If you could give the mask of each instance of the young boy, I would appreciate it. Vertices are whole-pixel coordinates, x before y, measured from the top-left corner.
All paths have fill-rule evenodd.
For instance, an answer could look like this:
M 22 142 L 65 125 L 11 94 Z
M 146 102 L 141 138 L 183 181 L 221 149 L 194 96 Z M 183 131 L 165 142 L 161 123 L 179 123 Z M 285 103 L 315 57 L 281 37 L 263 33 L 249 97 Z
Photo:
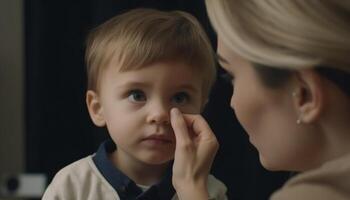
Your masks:
M 172 163 L 176 143 L 174 133 L 170 123 L 169 109 L 177 107 L 184 113 L 200 113 L 207 101 L 210 89 L 215 79 L 215 64 L 211 47 L 205 33 L 195 18 L 188 14 L 180 11 L 164 12 L 151 9 L 136 9 L 113 18 L 96 28 L 88 37 L 86 56 L 88 79 L 88 90 L 86 96 L 86 101 L 90 116 L 95 125 L 102 127 L 106 126 L 112 139 L 103 143 L 95 154 L 82 159 L 62 169 L 55 177 L 45 192 L 43 199 L 72 199 L 76 200 L 117 199 L 177 199 L 172 183 L 171 176 Z M 210 174 L 208 185 L 210 199 L 226 199 L 226 186 Z

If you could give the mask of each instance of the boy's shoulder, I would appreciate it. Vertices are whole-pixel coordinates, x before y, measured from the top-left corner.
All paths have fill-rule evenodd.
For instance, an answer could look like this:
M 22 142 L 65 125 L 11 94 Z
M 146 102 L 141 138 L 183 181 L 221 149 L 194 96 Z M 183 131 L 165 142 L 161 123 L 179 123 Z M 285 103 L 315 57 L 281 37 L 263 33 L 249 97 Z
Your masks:
M 72 163 L 66 166 L 59 171 L 58 171 L 53 180 L 52 183 L 59 183 L 69 181 L 72 179 L 77 180 L 83 180 L 87 178 L 87 175 L 90 175 L 94 174 L 98 171 L 93 163 L 92 158 L 92 156 L 88 156 L 84 158 L 83 158 Z
M 77 161 L 63 168 L 57 173 L 48 187 L 45 192 L 43 199 L 84 199 L 99 198 L 103 197 L 105 199 L 119 199 L 117 194 L 110 184 L 106 181 L 93 162 L 92 156 L 88 156 Z

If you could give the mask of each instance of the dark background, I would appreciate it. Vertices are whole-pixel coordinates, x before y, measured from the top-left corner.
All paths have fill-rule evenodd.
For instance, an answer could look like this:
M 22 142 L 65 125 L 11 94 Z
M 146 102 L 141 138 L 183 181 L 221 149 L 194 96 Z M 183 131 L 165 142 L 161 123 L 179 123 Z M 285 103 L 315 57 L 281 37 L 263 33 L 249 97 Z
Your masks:
M 171 0 L 166 1 L 152 0 L 80 0 L 70 1 L 66 0 L 56 1 L 32 0 L 25 2 L 25 24 L 26 104 L 26 172 L 31 173 L 44 173 L 48 175 L 50 181 L 56 172 L 66 165 L 72 162 L 95 152 L 100 142 L 108 137 L 106 130 L 94 127 L 88 115 L 85 103 L 86 75 L 84 60 L 84 41 L 89 30 L 98 24 L 119 13 L 133 8 L 142 7 L 156 8 L 162 10 L 181 10 L 189 12 L 196 16 L 207 32 L 212 41 L 213 47 L 216 48 L 216 39 L 207 17 L 204 2 L 200 0 Z M 213 90 L 210 101 L 205 111 L 204 115 L 216 134 L 221 146 L 211 172 L 228 186 L 229 199 L 254 200 L 265 199 L 286 180 L 287 173 L 268 172 L 261 167 L 256 150 L 250 145 L 246 135 L 234 116 L 233 112 L 229 106 L 229 101 L 232 90 L 228 83 L 218 80 Z

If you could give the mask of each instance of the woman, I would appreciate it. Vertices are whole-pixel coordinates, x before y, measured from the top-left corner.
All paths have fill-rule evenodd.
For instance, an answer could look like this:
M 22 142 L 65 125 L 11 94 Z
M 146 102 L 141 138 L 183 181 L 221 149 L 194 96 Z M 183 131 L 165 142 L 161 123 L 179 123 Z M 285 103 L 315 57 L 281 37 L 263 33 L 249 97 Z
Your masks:
M 257 148 L 262 165 L 268 170 L 281 170 L 302 172 L 289 180 L 280 190 L 272 194 L 271 199 L 275 200 L 302 199 L 350 199 L 350 63 L 350 1 L 338 0 L 327 1 L 315 0 L 306 1 L 302 0 L 205 0 L 209 16 L 218 36 L 218 56 L 220 64 L 232 77 L 234 92 L 230 102 L 238 119 L 248 134 L 250 142 Z M 176 109 L 171 110 L 171 122 L 175 132 L 177 141 L 174 168 L 173 183 L 181 199 L 207 199 L 206 178 L 218 147 L 214 134 L 201 116 L 183 115 Z

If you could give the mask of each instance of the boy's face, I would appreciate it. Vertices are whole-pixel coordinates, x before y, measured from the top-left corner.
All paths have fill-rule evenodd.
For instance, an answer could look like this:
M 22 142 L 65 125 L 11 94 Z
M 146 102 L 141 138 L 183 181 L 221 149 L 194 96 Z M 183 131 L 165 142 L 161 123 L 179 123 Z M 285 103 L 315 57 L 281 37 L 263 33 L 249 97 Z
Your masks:
M 109 67 L 101 76 L 100 93 L 94 97 L 95 101 L 95 108 L 88 108 L 95 124 L 102 126 L 106 125 L 110 135 L 117 146 L 116 157 L 125 161 L 129 159 L 147 164 L 164 164 L 173 159 L 175 147 L 175 137 L 170 122 L 169 112 L 171 108 L 176 107 L 180 109 L 183 113 L 200 113 L 203 102 L 202 95 L 202 88 L 203 80 L 199 74 L 189 66 L 180 62 L 159 62 L 136 70 L 121 72 L 115 67 Z

